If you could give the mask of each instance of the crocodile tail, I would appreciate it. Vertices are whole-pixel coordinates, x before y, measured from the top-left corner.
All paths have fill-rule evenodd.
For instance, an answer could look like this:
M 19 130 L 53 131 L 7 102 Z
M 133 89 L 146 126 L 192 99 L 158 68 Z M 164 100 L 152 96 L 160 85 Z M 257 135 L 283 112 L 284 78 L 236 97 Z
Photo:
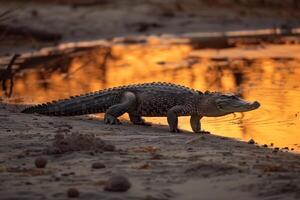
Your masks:
M 117 101 L 118 95 L 114 92 L 109 92 L 101 91 L 99 92 L 91 93 L 78 96 L 72 96 L 67 99 L 55 101 L 50 102 L 29 107 L 23 110 L 22 113 L 36 113 L 48 115 L 63 116 L 81 115 L 85 114 L 100 113 L 104 112 L 112 105 Z

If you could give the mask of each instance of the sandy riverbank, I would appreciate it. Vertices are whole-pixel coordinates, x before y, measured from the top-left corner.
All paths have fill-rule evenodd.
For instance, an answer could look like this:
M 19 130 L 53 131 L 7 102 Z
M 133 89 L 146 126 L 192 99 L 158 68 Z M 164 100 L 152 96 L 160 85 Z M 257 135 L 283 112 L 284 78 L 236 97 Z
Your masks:
M 37 115 L 22 114 L 18 111 L 23 107 L 0 104 L 0 180 L 1 184 L 0 191 L 1 199 L 60 199 L 65 199 L 69 188 L 77 188 L 80 193 L 80 199 L 200 199 L 227 199 L 231 198 L 242 199 L 296 199 L 300 197 L 300 159 L 299 155 L 267 148 L 211 134 L 194 134 L 187 132 L 176 134 L 168 133 L 168 127 L 156 125 L 151 127 L 135 126 L 126 122 L 118 126 L 103 125 L 103 121 L 88 116 L 72 117 L 52 117 Z M 83 137 L 93 134 L 96 138 L 104 140 L 107 145 L 115 145 L 115 149 L 109 148 L 100 150 L 94 149 L 80 151 L 80 144 L 73 151 L 56 153 L 47 151 L 52 148 L 55 135 L 72 134 L 80 133 Z M 104 191 L 105 182 L 114 174 L 120 174 L 128 178 L 132 186 L 126 193 L 116 193 Z M 34 162 L 37 157 L 45 157 L 48 162 L 46 168 L 40 169 L 35 168 Z M 96 162 L 102 162 L 106 167 L 101 169 L 92 169 L 92 164 Z

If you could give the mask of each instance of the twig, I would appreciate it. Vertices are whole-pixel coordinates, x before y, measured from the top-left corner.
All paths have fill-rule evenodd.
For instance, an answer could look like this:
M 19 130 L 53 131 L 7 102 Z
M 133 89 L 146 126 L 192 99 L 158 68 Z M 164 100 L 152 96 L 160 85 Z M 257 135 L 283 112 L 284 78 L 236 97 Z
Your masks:
M 2 13 L 0 13 L 0 22 L 2 22 L 8 19 L 9 19 L 9 14 L 13 12 L 13 10 L 7 10 Z
M 7 68 L 2 76 L 4 77 L 0 77 L 2 80 L 2 89 L 4 92 L 6 96 L 10 97 L 12 95 L 14 83 L 13 80 L 13 76 L 12 67 L 16 60 L 20 55 L 19 54 L 15 54 L 10 61 L 7 67 Z M 7 92 L 6 80 L 10 79 L 8 80 L 10 80 L 10 85 L 9 92 Z

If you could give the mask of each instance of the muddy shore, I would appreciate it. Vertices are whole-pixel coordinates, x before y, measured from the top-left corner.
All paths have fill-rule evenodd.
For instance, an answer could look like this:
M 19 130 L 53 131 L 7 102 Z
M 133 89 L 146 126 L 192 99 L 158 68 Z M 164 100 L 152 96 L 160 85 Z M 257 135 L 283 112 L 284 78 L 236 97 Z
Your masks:
M 76 188 L 79 192 L 79 199 L 196 199 L 200 198 L 209 199 L 226 199 L 233 198 L 254 199 L 296 199 L 300 197 L 300 159 L 299 155 L 272 148 L 263 147 L 212 134 L 194 134 L 187 132 L 176 134 L 169 133 L 166 126 L 155 125 L 151 127 L 135 126 L 127 122 L 116 126 L 105 125 L 102 120 L 97 119 L 92 116 L 66 117 L 51 117 L 39 115 L 23 114 L 19 111 L 24 107 L 1 104 L 0 109 L 1 126 L 0 133 L 1 140 L 0 149 L 0 189 L 1 199 L 61 199 L 66 199 L 68 188 Z M 103 191 L 107 181 L 113 175 L 123 175 L 131 182 L 131 188 L 126 192 L 115 192 Z M 80 134 L 85 142 L 74 143 L 72 148 L 67 151 L 58 152 L 48 151 L 55 146 L 55 140 L 63 135 L 73 135 Z M 100 140 L 110 147 L 101 149 L 85 148 L 88 144 L 94 144 L 95 140 Z M 47 160 L 46 168 L 36 168 L 35 161 L 40 156 Z M 102 163 L 99 168 L 91 168 L 94 162 Z M 64 143 L 71 144 L 70 140 Z

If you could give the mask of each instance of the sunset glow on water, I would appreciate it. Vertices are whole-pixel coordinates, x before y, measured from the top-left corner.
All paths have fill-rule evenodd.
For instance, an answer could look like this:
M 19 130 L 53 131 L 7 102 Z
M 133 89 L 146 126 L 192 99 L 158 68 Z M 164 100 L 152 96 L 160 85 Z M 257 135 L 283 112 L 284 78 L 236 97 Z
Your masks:
M 202 91 L 216 91 L 238 93 L 248 101 L 258 100 L 262 106 L 257 110 L 241 114 L 237 113 L 222 117 L 202 119 L 202 128 L 214 134 L 236 138 L 247 141 L 252 138 L 260 144 L 269 144 L 274 142 L 274 146 L 294 148 L 298 153 L 300 149 L 300 109 L 299 105 L 300 99 L 300 60 L 291 58 L 255 58 L 251 59 L 237 58 L 223 58 L 217 59 L 207 58 L 197 55 L 197 51 L 187 44 L 163 44 L 157 43 L 147 44 L 114 45 L 110 47 L 100 47 L 85 51 L 75 56 L 64 57 L 63 68 L 57 66 L 56 61 L 37 65 L 32 69 L 25 70 L 15 75 L 14 80 L 14 86 L 12 99 L 21 98 L 23 102 L 31 104 L 64 98 L 70 96 L 98 90 L 105 88 L 130 84 L 159 81 L 180 84 Z M 184 117 L 179 119 L 179 127 L 190 131 L 189 118 Z M 145 120 L 155 123 L 167 124 L 166 118 L 149 118 Z

